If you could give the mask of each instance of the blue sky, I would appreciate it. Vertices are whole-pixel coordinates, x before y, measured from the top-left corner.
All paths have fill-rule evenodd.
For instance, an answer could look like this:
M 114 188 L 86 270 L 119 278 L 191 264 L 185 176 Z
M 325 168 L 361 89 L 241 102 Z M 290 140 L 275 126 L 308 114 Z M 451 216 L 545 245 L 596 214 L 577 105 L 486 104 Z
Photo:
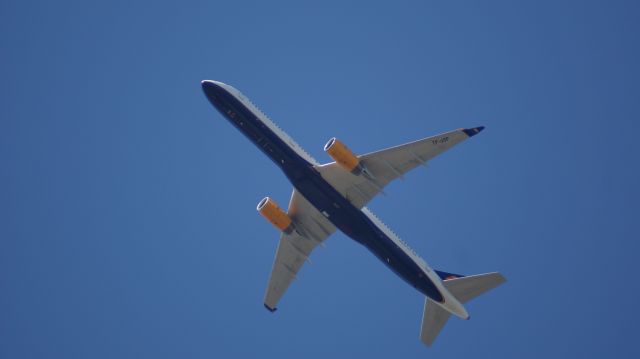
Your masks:
M 639 5 L 632 1 L 529 1 L 265 2 L 1 1 L 0 5 L 0 358 L 60 358 L 373 357 L 506 358 L 639 356 L 637 303 L 640 299 L 637 269 L 640 170 L 637 145 L 640 99 Z M 500 270 L 510 282 L 468 304 L 471 321 L 451 320 L 431 350 L 418 341 L 423 298 L 356 243 L 337 233 L 312 257 L 273 315 L 263 308 L 262 300 L 279 234 L 254 211 L 259 200 L 268 194 L 285 206 L 292 188 L 280 171 L 212 108 L 200 90 L 201 79 L 222 80 L 240 89 L 321 162 L 330 161 L 321 148 L 334 135 L 362 154 L 457 128 L 485 125 L 487 130 L 388 187 L 388 196 L 375 199 L 370 207 L 436 269 L 469 274 Z

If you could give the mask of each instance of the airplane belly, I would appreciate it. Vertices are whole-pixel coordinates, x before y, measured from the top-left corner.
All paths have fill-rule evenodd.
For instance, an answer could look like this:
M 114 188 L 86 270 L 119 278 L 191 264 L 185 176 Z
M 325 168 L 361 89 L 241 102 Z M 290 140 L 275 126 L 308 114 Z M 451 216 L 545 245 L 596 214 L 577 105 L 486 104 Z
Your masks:
M 423 268 L 419 265 L 368 218 L 362 211 L 355 207 L 329 184 L 312 168 L 297 179 L 291 175 L 283 168 L 287 176 L 298 191 L 326 217 L 335 226 L 352 239 L 366 247 L 370 251 L 383 263 L 406 282 L 425 295 L 438 302 L 442 302 L 442 295 L 435 285 L 424 272 Z

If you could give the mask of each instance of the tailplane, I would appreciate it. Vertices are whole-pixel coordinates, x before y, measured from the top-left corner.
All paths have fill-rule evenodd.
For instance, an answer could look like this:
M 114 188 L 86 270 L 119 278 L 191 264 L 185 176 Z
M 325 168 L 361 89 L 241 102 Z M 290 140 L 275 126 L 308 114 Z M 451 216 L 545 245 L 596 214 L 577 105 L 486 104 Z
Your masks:
M 448 278 L 442 281 L 445 288 L 461 303 L 465 303 L 474 298 L 498 286 L 507 280 L 501 274 L 497 272 L 468 276 L 455 275 L 450 273 L 440 272 L 438 274 L 442 273 L 441 277 Z M 422 342 L 429 346 L 434 342 L 437 336 L 446 323 L 451 314 L 446 308 L 427 297 L 425 301 L 421 332 L 420 337 Z
M 464 303 L 498 286 L 507 280 L 498 272 L 489 273 L 469 276 L 467 276 L 442 281 L 444 285 L 460 302 Z
M 450 317 L 451 313 L 446 310 L 431 299 L 426 296 L 425 300 L 421 331 L 420 336 L 421 341 L 428 346 L 432 345 L 439 333 Z

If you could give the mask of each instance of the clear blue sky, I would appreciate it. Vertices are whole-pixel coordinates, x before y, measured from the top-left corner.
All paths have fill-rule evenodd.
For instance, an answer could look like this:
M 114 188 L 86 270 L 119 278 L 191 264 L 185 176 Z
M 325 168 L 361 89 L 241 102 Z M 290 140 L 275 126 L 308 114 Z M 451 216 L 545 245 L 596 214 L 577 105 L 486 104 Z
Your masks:
M 152 1 L 1 1 L 0 6 L 0 358 L 253 358 L 400 357 L 477 358 L 638 357 L 638 264 L 640 89 L 640 8 L 636 1 L 401 1 L 391 2 L 299 1 Z M 339 233 L 312 257 L 273 315 L 261 305 L 279 234 L 254 211 L 258 201 L 268 194 L 285 206 L 292 188 L 278 169 L 213 109 L 200 90 L 201 79 L 216 79 L 238 87 L 316 158 L 329 162 L 321 147 L 335 135 L 360 154 L 457 128 L 485 125 L 487 130 L 389 187 L 388 196 L 375 199 L 370 207 L 435 268 L 468 274 L 500 270 L 510 282 L 469 304 L 471 321 L 451 320 L 431 350 L 418 341 L 423 298 L 359 245 Z

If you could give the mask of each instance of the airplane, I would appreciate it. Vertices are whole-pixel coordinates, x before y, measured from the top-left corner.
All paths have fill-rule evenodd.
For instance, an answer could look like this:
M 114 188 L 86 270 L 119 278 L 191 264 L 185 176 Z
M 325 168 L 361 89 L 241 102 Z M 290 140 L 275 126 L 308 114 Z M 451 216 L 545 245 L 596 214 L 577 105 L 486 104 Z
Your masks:
M 204 80 L 201 84 L 206 97 L 215 108 L 281 169 L 294 187 L 286 213 L 271 197 L 266 197 L 257 204 L 257 211 L 279 230 L 281 234 L 264 299 L 264 307 L 274 313 L 278 303 L 304 263 L 308 261 L 312 251 L 338 229 L 352 239 L 364 246 L 397 275 L 425 296 L 425 300 L 420 340 L 430 347 L 452 314 L 463 319 L 469 319 L 469 315 L 463 304 L 506 281 L 500 273 L 496 272 L 467 276 L 432 269 L 422 258 L 365 206 L 374 197 L 390 182 L 430 160 L 434 157 L 482 131 L 484 127 L 460 129 L 359 156 L 354 154 L 341 140 L 332 137 L 323 148 L 334 161 L 322 165 L 307 153 L 244 95 L 233 87 L 218 81 Z

